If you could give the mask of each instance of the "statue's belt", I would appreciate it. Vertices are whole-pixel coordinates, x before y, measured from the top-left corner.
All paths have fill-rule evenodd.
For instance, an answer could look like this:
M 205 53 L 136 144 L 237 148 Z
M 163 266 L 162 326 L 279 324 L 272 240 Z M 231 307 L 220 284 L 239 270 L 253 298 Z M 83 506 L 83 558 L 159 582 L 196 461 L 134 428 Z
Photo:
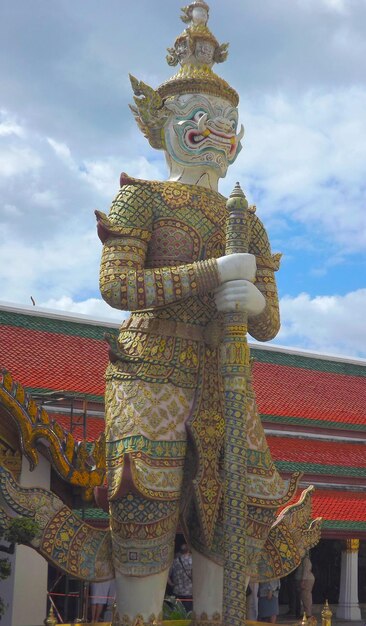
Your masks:
M 132 317 L 121 325 L 121 333 L 127 330 L 135 331 L 163 336 L 175 337 L 188 340 L 205 342 L 209 347 L 213 349 L 217 348 L 220 343 L 222 336 L 222 324 L 220 319 L 215 319 L 208 322 L 205 326 L 201 326 L 178 321 L 170 320 Z

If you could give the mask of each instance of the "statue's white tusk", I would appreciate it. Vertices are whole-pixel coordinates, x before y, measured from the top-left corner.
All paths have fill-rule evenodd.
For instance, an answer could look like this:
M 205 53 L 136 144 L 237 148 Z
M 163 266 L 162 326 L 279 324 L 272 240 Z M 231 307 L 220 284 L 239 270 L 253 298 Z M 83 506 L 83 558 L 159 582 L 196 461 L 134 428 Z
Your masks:
M 244 135 L 244 127 L 242 124 L 239 132 L 237 136 L 237 143 L 239 143 L 240 142 Z
M 199 119 L 197 127 L 200 134 L 204 134 L 203 133 L 206 129 L 206 124 L 208 116 L 208 114 L 205 114 Z

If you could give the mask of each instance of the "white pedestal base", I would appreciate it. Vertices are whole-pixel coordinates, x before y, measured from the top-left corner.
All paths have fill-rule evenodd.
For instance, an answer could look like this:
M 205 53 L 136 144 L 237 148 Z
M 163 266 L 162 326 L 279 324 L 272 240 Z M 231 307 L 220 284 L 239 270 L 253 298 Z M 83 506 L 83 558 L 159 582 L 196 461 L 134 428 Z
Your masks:
M 340 590 L 338 607 L 336 613 L 336 618 L 344 620 L 357 621 L 361 620 L 361 612 L 358 599 L 358 548 L 359 544 L 358 540 L 347 540 L 347 550 L 342 552 L 341 561 L 341 569 Z

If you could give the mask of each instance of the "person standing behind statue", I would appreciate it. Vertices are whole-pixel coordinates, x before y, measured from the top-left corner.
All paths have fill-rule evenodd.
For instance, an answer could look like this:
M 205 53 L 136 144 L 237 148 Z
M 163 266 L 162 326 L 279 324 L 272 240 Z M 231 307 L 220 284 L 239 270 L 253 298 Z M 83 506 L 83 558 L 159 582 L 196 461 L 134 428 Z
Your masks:
M 109 581 L 101 582 L 92 582 L 90 591 L 91 613 L 91 617 L 92 623 L 97 623 L 101 619 L 104 609 L 115 602 L 115 583 L 114 579 Z
M 259 598 L 258 603 L 258 620 L 269 622 L 273 624 L 276 623 L 277 616 L 279 613 L 279 601 L 278 599 L 280 587 L 280 580 L 276 579 L 271 581 L 262 583 L 259 584 L 258 595 Z
M 285 616 L 292 616 L 299 620 L 302 617 L 301 612 L 301 606 L 300 593 L 297 585 L 296 576 L 296 570 L 294 570 L 286 577 L 287 591 L 288 597 L 289 609 Z
M 258 590 L 259 586 L 257 582 L 250 581 L 247 590 L 246 594 L 247 598 L 247 619 L 251 621 L 257 621 L 258 613 Z
M 183 602 L 183 604 L 187 612 L 192 611 L 192 556 L 187 544 L 184 543 L 175 557 L 170 572 L 168 582 L 172 587 L 174 596 Z
M 312 569 L 312 564 L 310 558 L 309 553 L 306 553 L 295 573 L 295 579 L 303 607 L 303 610 L 306 614 L 306 618 L 312 617 L 312 590 L 314 585 L 315 579 Z

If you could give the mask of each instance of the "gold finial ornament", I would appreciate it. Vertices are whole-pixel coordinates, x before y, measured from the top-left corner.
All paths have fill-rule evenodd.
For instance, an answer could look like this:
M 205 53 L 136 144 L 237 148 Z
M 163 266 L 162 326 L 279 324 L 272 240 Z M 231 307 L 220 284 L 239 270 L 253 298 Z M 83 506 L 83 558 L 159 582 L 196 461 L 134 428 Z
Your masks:
M 202 0 L 196 0 L 182 9 L 182 19 L 187 25 L 182 34 L 178 36 L 172 48 L 168 48 L 167 62 L 171 66 L 181 65 L 178 72 L 159 86 L 156 90 L 130 75 L 131 84 L 134 94 L 135 104 L 130 106 L 139 127 L 153 148 L 161 149 L 165 147 L 164 143 L 163 128 L 170 112 L 165 106 L 165 101 L 172 97 L 184 94 L 206 94 L 224 98 L 234 107 L 238 106 L 239 98 L 238 93 L 224 80 L 212 71 L 213 64 L 225 61 L 228 55 L 228 43 L 219 44 L 217 40 L 207 26 L 209 14 L 209 6 Z
M 49 613 L 47 617 L 43 622 L 45 626 L 56 626 L 57 622 L 57 619 L 55 618 L 53 606 L 51 605 Z
M 193 17 L 193 13 L 195 13 L 195 17 L 196 21 L 202 21 L 205 25 L 208 19 L 209 13 L 209 7 L 207 3 L 203 0 L 195 0 L 195 1 L 183 8 L 181 10 L 183 14 L 180 19 L 185 23 L 188 23 L 192 21 Z
M 321 612 L 322 622 L 322 626 L 331 626 L 332 620 L 332 616 L 333 614 L 329 606 L 328 601 L 326 598 L 324 606 Z

